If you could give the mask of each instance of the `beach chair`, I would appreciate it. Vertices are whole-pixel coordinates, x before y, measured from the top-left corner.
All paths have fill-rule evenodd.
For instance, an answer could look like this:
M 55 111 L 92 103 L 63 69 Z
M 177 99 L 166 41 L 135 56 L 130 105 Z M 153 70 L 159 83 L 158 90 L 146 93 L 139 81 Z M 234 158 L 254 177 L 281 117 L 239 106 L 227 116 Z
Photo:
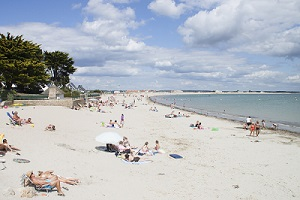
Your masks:
M 17 125 L 17 122 L 14 120 L 9 112 L 7 112 L 7 116 L 9 117 L 10 123 L 11 124 L 13 125 Z
M 21 183 L 24 187 L 28 186 L 30 187 L 34 187 L 38 192 L 42 192 L 43 191 L 47 192 L 47 197 L 49 193 L 49 192 L 53 191 L 54 188 L 50 185 L 48 184 L 40 186 L 41 185 L 35 185 L 31 180 L 26 174 L 23 174 L 21 178 Z

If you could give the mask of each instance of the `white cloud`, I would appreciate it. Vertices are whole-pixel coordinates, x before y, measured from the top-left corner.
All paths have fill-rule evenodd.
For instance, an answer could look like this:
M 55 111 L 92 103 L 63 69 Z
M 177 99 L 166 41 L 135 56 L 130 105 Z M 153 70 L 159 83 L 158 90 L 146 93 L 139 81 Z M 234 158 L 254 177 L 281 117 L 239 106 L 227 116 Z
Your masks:
M 83 10 L 86 16 L 77 27 L 63 27 L 59 24 L 33 23 L 23 23 L 11 26 L 0 26 L 0 33 L 10 32 L 14 35 L 24 35 L 24 38 L 42 45 L 42 50 L 68 52 L 74 58 L 77 71 L 70 79 L 77 85 L 81 84 L 89 89 L 114 89 L 120 86 L 126 89 L 195 89 L 248 90 L 250 86 L 254 88 L 265 89 L 272 88 L 277 85 L 277 89 L 299 90 L 300 86 L 299 75 L 292 74 L 291 70 L 298 72 L 299 65 L 291 59 L 287 61 L 283 59 L 274 61 L 272 56 L 265 56 L 257 57 L 250 54 L 264 54 L 295 58 L 299 57 L 300 30 L 295 23 L 299 15 L 293 7 L 292 1 L 285 0 L 286 5 L 276 4 L 281 2 L 233 0 L 181 0 L 181 5 L 170 0 L 162 1 L 154 1 L 152 5 L 157 5 L 156 10 L 160 8 L 158 2 L 172 7 L 167 11 L 161 10 L 160 13 L 166 13 L 171 17 L 181 16 L 183 12 L 198 9 L 197 14 L 192 14 L 179 29 L 185 41 L 195 48 L 174 49 L 152 46 L 132 35 L 135 34 L 145 38 L 140 29 L 138 33 L 133 32 L 141 25 L 145 25 L 145 32 L 150 29 L 140 15 L 138 23 L 135 11 L 126 5 L 129 1 L 90 0 Z M 214 47 L 223 47 L 222 51 Z M 172 23 L 178 22 L 172 18 Z M 187 12 L 184 16 L 194 12 Z M 161 37 L 168 37 L 167 33 Z M 204 46 L 208 47 L 199 49 Z M 114 3 L 118 3 L 119 7 Z M 269 13 L 277 13 L 273 15 Z
M 203 46 L 208 45 L 212 45 L 229 40 L 234 37 L 238 30 L 239 24 L 238 17 L 239 19 L 238 6 L 238 1 L 233 2 L 235 3 L 229 4 L 224 4 L 220 6 L 209 12 L 205 11 L 201 11 L 192 17 L 188 18 L 184 24 L 178 28 L 179 33 L 184 36 L 184 40 L 187 44 L 194 45 L 201 45 Z
M 167 66 L 168 67 L 172 66 L 172 62 L 167 60 L 163 60 L 165 61 L 157 61 L 155 62 L 155 66 L 159 67 L 163 67 Z
M 92 19 L 86 18 L 80 27 L 82 31 L 86 33 L 91 35 L 99 40 L 103 41 L 104 45 L 111 46 L 107 49 L 126 49 L 131 51 L 134 50 L 139 50 L 144 44 L 136 40 L 135 42 L 133 38 L 129 38 L 129 30 L 134 29 L 143 24 L 143 22 L 135 22 L 135 11 L 129 7 L 122 9 L 117 8 L 117 7 L 110 3 L 105 3 L 101 0 L 90 0 L 85 8 L 83 9 L 88 16 L 91 15 Z
M 158 14 L 161 15 L 167 16 L 173 18 L 178 18 L 185 12 L 186 8 L 185 4 L 182 3 L 176 4 L 177 3 L 173 0 L 155 0 L 148 5 L 148 9 L 149 9 Z
M 274 79 L 282 75 L 282 73 L 275 71 L 270 71 L 267 70 L 263 71 L 255 71 L 252 73 L 248 74 L 244 76 L 245 78 L 258 79 Z
M 75 9 L 73 10 L 78 9 L 79 9 L 83 6 L 82 5 L 81 3 L 76 3 L 78 4 L 72 4 L 72 9 Z
M 212 46 L 224 48 L 237 52 L 241 51 L 258 54 L 266 54 L 278 56 L 293 57 L 300 57 L 299 50 L 300 43 L 299 24 L 300 14 L 299 10 L 300 6 L 300 1 L 289 0 L 279 1 L 272 1 L 264 0 L 258 1 L 236 0 L 225 0 L 211 10 L 201 10 L 196 14 L 188 18 L 183 25 L 178 28 L 178 32 L 182 35 L 185 42 L 190 45 L 202 47 L 207 46 Z
M 287 79 L 288 82 L 295 83 L 300 83 L 300 75 L 298 74 L 293 76 L 288 76 Z

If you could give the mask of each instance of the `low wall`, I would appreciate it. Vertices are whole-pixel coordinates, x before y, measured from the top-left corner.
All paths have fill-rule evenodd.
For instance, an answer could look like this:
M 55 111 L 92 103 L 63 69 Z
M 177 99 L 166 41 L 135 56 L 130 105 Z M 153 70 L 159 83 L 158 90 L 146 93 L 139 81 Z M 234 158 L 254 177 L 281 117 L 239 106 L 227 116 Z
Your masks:
M 57 99 L 49 100 L 15 100 L 14 99 L 13 104 L 24 104 L 26 106 L 62 106 L 71 108 L 73 105 L 73 99 L 71 98 L 63 98 L 65 99 L 55 100 Z

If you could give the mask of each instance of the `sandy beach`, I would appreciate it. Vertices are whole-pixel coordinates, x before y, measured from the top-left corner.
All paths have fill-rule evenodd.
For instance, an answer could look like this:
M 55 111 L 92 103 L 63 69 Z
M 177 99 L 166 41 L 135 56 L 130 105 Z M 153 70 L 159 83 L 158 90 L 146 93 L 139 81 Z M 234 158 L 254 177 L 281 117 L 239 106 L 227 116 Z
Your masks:
M 75 110 L 66 107 L 30 106 L 10 107 L 6 109 L 0 109 L 0 133 L 4 133 L 8 143 L 21 149 L 19 156 L 14 152 L 9 152 L 0 159 L 4 159 L 6 168 L 0 171 L 0 199 L 22 199 L 21 194 L 25 188 L 20 184 L 21 176 L 29 170 L 38 171 L 54 170 L 55 173 L 65 177 L 72 177 L 80 179 L 81 183 L 77 185 L 62 184 L 65 197 L 58 196 L 56 191 L 50 192 L 48 196 L 44 196 L 46 192 L 41 192 L 33 199 L 86 199 L 90 200 L 99 199 L 121 199 L 125 200 L 134 199 L 227 199 L 300 199 L 300 140 L 297 136 L 264 129 L 258 137 L 249 137 L 249 132 L 243 129 L 240 123 L 198 115 L 175 109 L 175 113 L 179 112 L 190 115 L 189 117 L 166 118 L 165 115 L 172 112 L 171 108 L 150 102 L 147 98 L 147 94 L 139 100 L 133 95 L 124 97 L 122 94 L 114 95 L 118 103 L 112 107 L 107 106 L 102 109 L 107 113 L 93 112 L 86 108 Z M 165 153 L 146 157 L 154 162 L 139 165 L 126 163 L 112 153 L 99 150 L 99 146 L 105 146 L 95 140 L 96 136 L 106 131 L 113 131 L 129 138 L 130 144 L 139 148 L 147 141 L 151 149 L 158 139 Z M 6 112 L 18 111 L 20 118 L 26 118 L 31 117 L 35 125 L 12 126 L 9 122 Z M 102 127 L 102 122 L 108 123 L 110 119 L 119 121 L 122 113 L 125 117 L 125 123 L 123 128 L 110 128 Z M 195 130 L 189 126 L 198 120 L 202 122 L 204 130 Z M 44 131 L 47 124 L 53 124 L 57 127 L 55 131 Z M 13 161 L 14 158 L 28 159 L 30 163 L 18 163 Z M 135 102 L 133 108 L 127 109 L 121 105 L 123 101 L 129 104 Z M 171 158 L 169 154 L 180 154 L 182 159 Z M 148 111 L 152 107 L 156 107 L 158 112 Z M 108 99 L 106 94 L 102 99 Z

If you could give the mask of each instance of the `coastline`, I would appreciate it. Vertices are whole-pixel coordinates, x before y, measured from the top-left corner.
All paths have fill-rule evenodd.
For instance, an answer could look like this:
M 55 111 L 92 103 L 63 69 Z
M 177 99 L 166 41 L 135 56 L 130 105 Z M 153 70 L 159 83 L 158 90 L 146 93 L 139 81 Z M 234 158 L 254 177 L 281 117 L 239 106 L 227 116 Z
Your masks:
M 203 116 L 207 116 L 219 119 L 222 119 L 235 122 L 238 123 L 244 123 L 243 119 L 239 119 L 242 117 L 240 116 L 233 115 L 231 114 L 227 114 L 212 112 L 208 110 L 206 110 L 205 114 L 196 111 L 191 108 L 186 108 L 182 106 L 175 105 L 174 107 L 183 111 L 190 112 L 194 112 L 198 114 Z M 237 93 L 233 92 L 229 93 L 202 93 L 204 92 L 198 93 L 188 92 L 180 93 L 182 92 L 167 93 L 163 92 L 165 93 L 157 93 L 149 96 L 150 101 L 155 102 L 161 105 L 168 107 L 170 107 L 170 105 L 166 103 L 157 102 L 157 100 L 152 98 L 154 98 L 157 96 L 161 96 L 184 95 L 200 95 L 205 94 L 214 95 L 239 94 L 243 95 L 245 93 Z M 268 130 L 272 131 L 272 130 L 276 131 L 281 132 L 284 134 L 291 134 L 300 137 L 299 127 L 293 130 L 292 131 L 293 127 L 287 128 L 282 128 L 282 126 L 279 126 L 277 130 L 274 130 L 274 129 L 271 122 L 270 122 L 266 124 L 266 128 L 264 129 Z M 293 94 L 291 93 L 257 93 L 254 92 L 249 94 L 261 94 L 265 95 L 270 94 Z
M 121 198 L 125 200 L 135 198 L 150 200 L 154 198 L 161 199 L 264 199 L 294 199 L 300 197 L 299 175 L 300 159 L 300 139 L 291 135 L 282 135 L 273 131 L 265 130 L 257 137 L 248 137 L 249 132 L 242 129 L 240 123 L 199 115 L 175 108 L 176 112 L 180 111 L 191 116 L 170 119 L 163 117 L 172 111 L 169 107 L 150 101 L 148 97 L 153 94 L 142 94 L 146 97 L 140 97 L 140 93 L 127 95 L 113 95 L 118 103 L 112 107 L 103 107 L 105 113 L 93 112 L 88 109 L 73 110 L 65 107 L 37 106 L 15 107 L 0 110 L 0 122 L 8 122 L 6 113 L 16 109 L 22 117 L 32 117 L 35 127 L 27 126 L 17 127 L 0 123 L 0 132 L 4 133 L 10 144 L 20 148 L 20 157 L 13 153 L 8 153 L 2 158 L 6 160 L 6 169 L 0 171 L 0 177 L 3 182 L 0 187 L 0 197 L 7 199 L 21 199 L 20 194 L 24 189 L 19 182 L 21 175 L 29 170 L 36 172 L 40 170 L 53 170 L 61 176 L 80 178 L 81 183 L 75 186 L 63 185 L 69 189 L 64 191 L 66 199 L 116 199 Z M 113 154 L 98 149 L 104 145 L 94 140 L 101 132 L 114 131 L 123 136 L 127 136 L 131 144 L 139 148 L 148 140 L 150 149 L 154 147 L 154 143 L 157 139 L 166 153 L 146 157 L 154 162 L 138 165 L 130 165 L 123 162 Z M 119 120 L 121 114 L 125 114 L 125 123 L 123 128 L 117 129 L 106 128 L 101 126 L 101 122 L 107 122 L 111 119 Z M 198 120 L 204 125 L 204 130 L 196 130 L 188 126 Z M 43 131 L 49 123 L 55 124 L 58 129 L 54 132 Z M 13 158 L 24 158 L 30 160 L 30 163 L 15 163 Z M 129 104 L 135 102 L 135 106 L 130 109 L 125 109 L 122 105 L 123 100 Z M 55 191 L 49 193 L 50 199 L 61 199 Z M 173 159 L 168 154 L 180 154 L 183 159 Z M 158 112 L 148 111 L 153 106 L 157 107 Z M 103 95 L 101 99 L 107 99 L 110 95 Z M 38 199 L 45 198 L 39 193 Z

